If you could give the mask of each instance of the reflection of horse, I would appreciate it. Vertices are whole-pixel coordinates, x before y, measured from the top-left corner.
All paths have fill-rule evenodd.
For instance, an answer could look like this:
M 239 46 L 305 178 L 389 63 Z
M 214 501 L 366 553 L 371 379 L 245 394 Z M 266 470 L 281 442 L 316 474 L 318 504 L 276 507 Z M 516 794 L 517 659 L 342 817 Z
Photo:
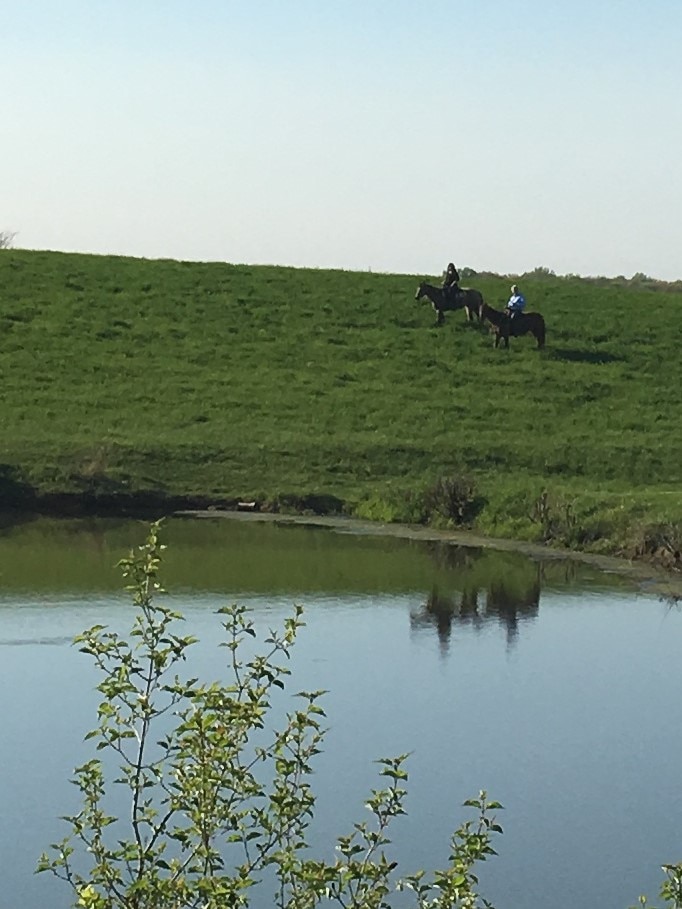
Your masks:
M 441 325 L 444 321 L 444 312 L 465 309 L 467 321 L 471 322 L 475 316 L 480 319 L 480 307 L 484 305 L 483 297 L 478 290 L 467 288 L 461 288 L 456 291 L 452 290 L 448 293 L 444 293 L 443 289 L 425 282 L 421 282 L 415 294 L 415 300 L 419 300 L 423 297 L 427 297 L 431 303 L 434 310 L 437 314 L 437 324 Z
M 517 638 L 521 624 L 537 617 L 539 613 L 542 573 L 541 564 L 524 563 L 519 571 L 518 557 L 483 555 L 479 553 L 469 563 L 454 567 L 450 582 L 455 588 L 443 594 L 435 584 L 419 609 L 409 615 L 412 628 L 435 627 L 443 652 L 447 651 L 452 632 L 458 629 L 470 628 L 479 632 L 488 623 L 498 623 L 505 629 L 508 645 L 513 645 Z
M 419 611 L 410 615 L 410 622 L 413 627 L 435 626 L 442 651 L 447 652 L 453 624 L 470 625 L 478 629 L 481 625 L 483 620 L 478 611 L 478 590 L 474 588 L 463 590 L 458 600 L 457 596 L 444 596 L 434 587 Z
M 509 348 L 509 336 L 517 337 L 529 333 L 533 334 L 537 341 L 538 348 L 543 348 L 545 344 L 545 323 L 542 315 L 534 312 L 524 313 L 516 313 L 512 318 L 507 311 L 500 311 L 482 302 L 479 311 L 480 321 L 487 320 L 491 325 L 491 329 L 495 335 L 494 346 L 498 347 L 501 339 L 505 341 L 505 347 Z

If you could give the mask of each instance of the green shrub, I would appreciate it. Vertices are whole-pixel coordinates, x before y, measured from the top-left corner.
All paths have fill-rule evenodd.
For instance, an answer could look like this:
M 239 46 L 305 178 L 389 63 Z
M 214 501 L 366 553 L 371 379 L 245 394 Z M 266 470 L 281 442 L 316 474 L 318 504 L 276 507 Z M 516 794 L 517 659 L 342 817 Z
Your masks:
M 458 526 L 470 523 L 483 505 L 476 492 L 476 485 L 472 477 L 461 475 L 451 475 L 438 478 L 435 483 L 426 490 L 424 497 L 426 510 L 432 522 Z

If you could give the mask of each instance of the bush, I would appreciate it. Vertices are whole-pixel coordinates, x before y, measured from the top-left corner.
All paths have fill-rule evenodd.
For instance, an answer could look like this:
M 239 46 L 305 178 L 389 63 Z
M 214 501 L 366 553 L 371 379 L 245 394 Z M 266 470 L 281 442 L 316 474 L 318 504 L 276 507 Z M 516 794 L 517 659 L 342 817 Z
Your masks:
M 424 497 L 426 510 L 433 522 L 459 526 L 469 523 L 473 520 L 483 504 L 476 494 L 476 486 L 474 480 L 470 477 L 462 475 L 441 476 L 426 492 Z
M 8 230 L 2 230 L 0 233 L 0 249 L 4 249 L 9 248 L 12 246 L 14 239 L 16 235 L 16 232 L 6 231 Z
M 633 541 L 627 546 L 624 554 L 631 558 L 646 559 L 660 564 L 670 570 L 682 570 L 682 526 L 668 522 L 664 523 L 649 524 L 639 529 Z
M 543 491 L 533 503 L 529 517 L 534 524 L 539 525 L 541 543 L 554 544 L 571 548 L 581 548 L 596 539 L 595 531 L 586 529 L 581 516 L 576 513 L 573 502 L 559 496 L 551 495 L 547 490 Z

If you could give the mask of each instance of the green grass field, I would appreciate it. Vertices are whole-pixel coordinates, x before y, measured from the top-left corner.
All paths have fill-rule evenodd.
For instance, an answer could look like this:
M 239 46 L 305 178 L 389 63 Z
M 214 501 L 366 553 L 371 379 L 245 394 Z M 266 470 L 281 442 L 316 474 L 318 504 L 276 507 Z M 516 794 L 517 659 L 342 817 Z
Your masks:
M 0 489 L 6 501 L 58 493 L 203 497 L 220 503 L 240 498 L 296 506 L 308 495 L 341 502 L 348 513 L 384 520 L 465 520 L 481 532 L 613 552 L 679 536 L 682 519 L 682 372 L 679 349 L 682 289 L 639 282 L 597 281 L 537 274 L 519 277 L 530 309 L 542 312 L 547 324 L 547 348 L 539 353 L 532 338 L 512 339 L 510 350 L 494 350 L 488 331 L 467 324 L 463 313 L 449 313 L 441 329 L 428 303 L 413 300 L 418 276 L 143 260 L 15 250 L 0 251 Z M 510 278 L 484 274 L 461 282 L 480 289 L 489 303 L 500 307 L 508 296 Z M 453 489 L 468 505 L 459 517 L 444 500 Z M 445 478 L 439 495 L 428 491 Z

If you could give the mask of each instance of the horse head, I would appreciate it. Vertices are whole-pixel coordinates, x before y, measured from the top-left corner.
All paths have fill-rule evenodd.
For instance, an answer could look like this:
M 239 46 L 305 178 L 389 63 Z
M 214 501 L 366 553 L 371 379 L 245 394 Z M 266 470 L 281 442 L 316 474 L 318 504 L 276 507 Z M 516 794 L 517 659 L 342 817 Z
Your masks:
M 419 301 L 424 294 L 425 282 L 421 282 L 418 286 L 415 295 L 415 301 Z

